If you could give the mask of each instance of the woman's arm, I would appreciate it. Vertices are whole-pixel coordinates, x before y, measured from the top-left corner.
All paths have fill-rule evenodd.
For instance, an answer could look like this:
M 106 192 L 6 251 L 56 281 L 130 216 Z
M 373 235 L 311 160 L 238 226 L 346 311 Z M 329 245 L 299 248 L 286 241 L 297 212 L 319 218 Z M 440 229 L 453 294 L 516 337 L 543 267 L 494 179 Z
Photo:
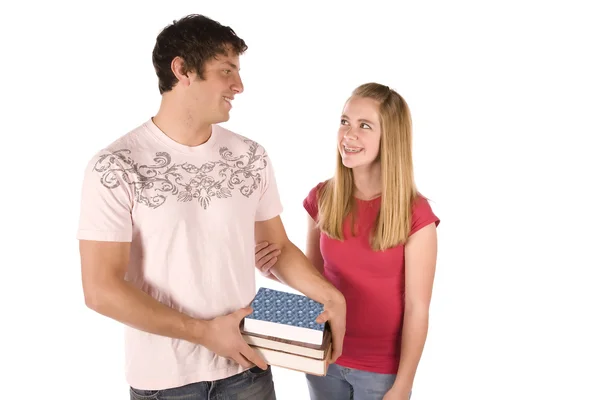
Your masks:
M 401 355 L 397 376 L 393 387 L 389 392 L 400 394 L 396 396 L 389 396 L 385 398 L 405 398 L 411 391 L 418 364 L 420 360 L 426 339 L 429 319 L 429 308 L 432 294 L 437 255 L 437 235 L 435 223 L 431 223 L 410 236 L 405 246 L 405 306 L 402 336 L 400 345 Z
M 320 237 L 321 233 L 315 222 L 309 214 L 308 216 L 307 238 L 306 243 L 306 256 L 318 271 L 323 275 L 324 269 L 324 260 L 323 260 L 320 248 Z

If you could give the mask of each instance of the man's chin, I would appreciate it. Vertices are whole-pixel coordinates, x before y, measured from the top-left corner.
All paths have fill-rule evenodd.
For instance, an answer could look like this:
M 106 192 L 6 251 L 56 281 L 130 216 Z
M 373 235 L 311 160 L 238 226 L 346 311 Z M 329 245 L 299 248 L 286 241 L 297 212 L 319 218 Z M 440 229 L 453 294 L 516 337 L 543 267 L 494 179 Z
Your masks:
M 215 118 L 213 124 L 217 124 L 221 123 L 226 122 L 230 119 L 230 117 L 229 113 L 225 113 Z

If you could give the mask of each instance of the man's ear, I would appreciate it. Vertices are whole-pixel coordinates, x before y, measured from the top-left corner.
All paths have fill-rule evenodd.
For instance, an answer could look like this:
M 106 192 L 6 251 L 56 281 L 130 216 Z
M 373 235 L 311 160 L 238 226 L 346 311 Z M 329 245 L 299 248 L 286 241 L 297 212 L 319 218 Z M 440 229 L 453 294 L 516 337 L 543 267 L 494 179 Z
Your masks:
M 177 80 L 185 86 L 189 86 L 192 80 L 189 71 L 186 69 L 185 62 L 181 57 L 177 56 L 172 60 L 171 65 L 171 69 L 173 73 Z

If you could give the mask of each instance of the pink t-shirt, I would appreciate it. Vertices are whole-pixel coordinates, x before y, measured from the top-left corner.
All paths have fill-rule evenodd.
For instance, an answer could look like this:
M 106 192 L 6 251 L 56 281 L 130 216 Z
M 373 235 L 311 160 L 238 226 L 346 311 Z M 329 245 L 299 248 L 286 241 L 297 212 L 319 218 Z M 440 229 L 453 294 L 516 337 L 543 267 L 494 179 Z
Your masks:
M 131 254 L 126 279 L 162 303 L 196 318 L 209 319 L 230 313 L 250 304 L 255 294 L 254 235 L 255 222 L 270 219 L 279 215 L 282 209 L 271 162 L 264 148 L 253 141 L 215 125 L 208 141 L 200 146 L 190 147 L 177 143 L 164 134 L 151 120 L 123 136 L 93 157 L 85 171 L 82 194 L 80 224 L 76 238 L 85 240 L 131 242 Z M 216 355 L 204 347 L 186 341 L 155 335 L 125 326 L 126 378 L 131 386 L 147 390 L 157 390 L 180 386 L 195 382 L 222 379 L 244 371 L 237 363 Z
M 344 221 L 343 230 L 345 240 L 341 241 L 330 238 L 322 232 L 320 236 L 320 248 L 324 263 L 324 276 L 345 296 L 347 304 L 346 334 L 342 354 L 335 363 L 343 366 L 377 373 L 396 374 L 400 358 L 400 344 L 404 311 L 404 246 L 400 245 L 382 252 L 376 252 L 371 249 L 369 243 L 369 236 L 379 212 L 381 197 L 368 201 L 356 199 L 357 215 L 355 222 L 357 235 L 352 237 L 349 217 Z M 436 217 L 426 199 L 419 196 L 413 205 L 411 234 L 432 223 L 438 225 L 440 220 Z M 322 182 L 310 191 L 303 204 L 307 211 L 316 222 L 318 216 L 318 206 L 317 193 L 324 183 Z

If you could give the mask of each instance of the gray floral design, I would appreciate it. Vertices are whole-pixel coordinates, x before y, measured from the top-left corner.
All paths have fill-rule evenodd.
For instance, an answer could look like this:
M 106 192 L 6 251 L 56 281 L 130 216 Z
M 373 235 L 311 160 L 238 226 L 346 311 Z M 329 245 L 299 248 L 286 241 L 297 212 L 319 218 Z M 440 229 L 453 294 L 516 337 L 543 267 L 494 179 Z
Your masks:
M 267 155 L 263 152 L 256 154 L 259 147 L 257 143 L 249 140 L 244 141 L 249 144 L 249 149 L 245 154 L 235 157 L 227 147 L 221 147 L 219 151 L 221 159 L 216 161 L 207 162 L 198 167 L 190 163 L 172 164 L 171 155 L 165 152 L 156 152 L 153 165 L 139 164 L 129 157 L 130 149 L 122 149 L 100 155 L 93 169 L 101 174 L 101 182 L 106 188 L 113 189 L 119 187 L 121 180 L 132 187 L 136 202 L 155 209 L 165 203 L 169 194 L 175 196 L 178 201 L 185 202 L 197 200 L 205 210 L 214 198 L 222 199 L 231 197 L 234 190 L 249 198 L 259 186 L 262 179 L 260 172 L 267 167 Z

